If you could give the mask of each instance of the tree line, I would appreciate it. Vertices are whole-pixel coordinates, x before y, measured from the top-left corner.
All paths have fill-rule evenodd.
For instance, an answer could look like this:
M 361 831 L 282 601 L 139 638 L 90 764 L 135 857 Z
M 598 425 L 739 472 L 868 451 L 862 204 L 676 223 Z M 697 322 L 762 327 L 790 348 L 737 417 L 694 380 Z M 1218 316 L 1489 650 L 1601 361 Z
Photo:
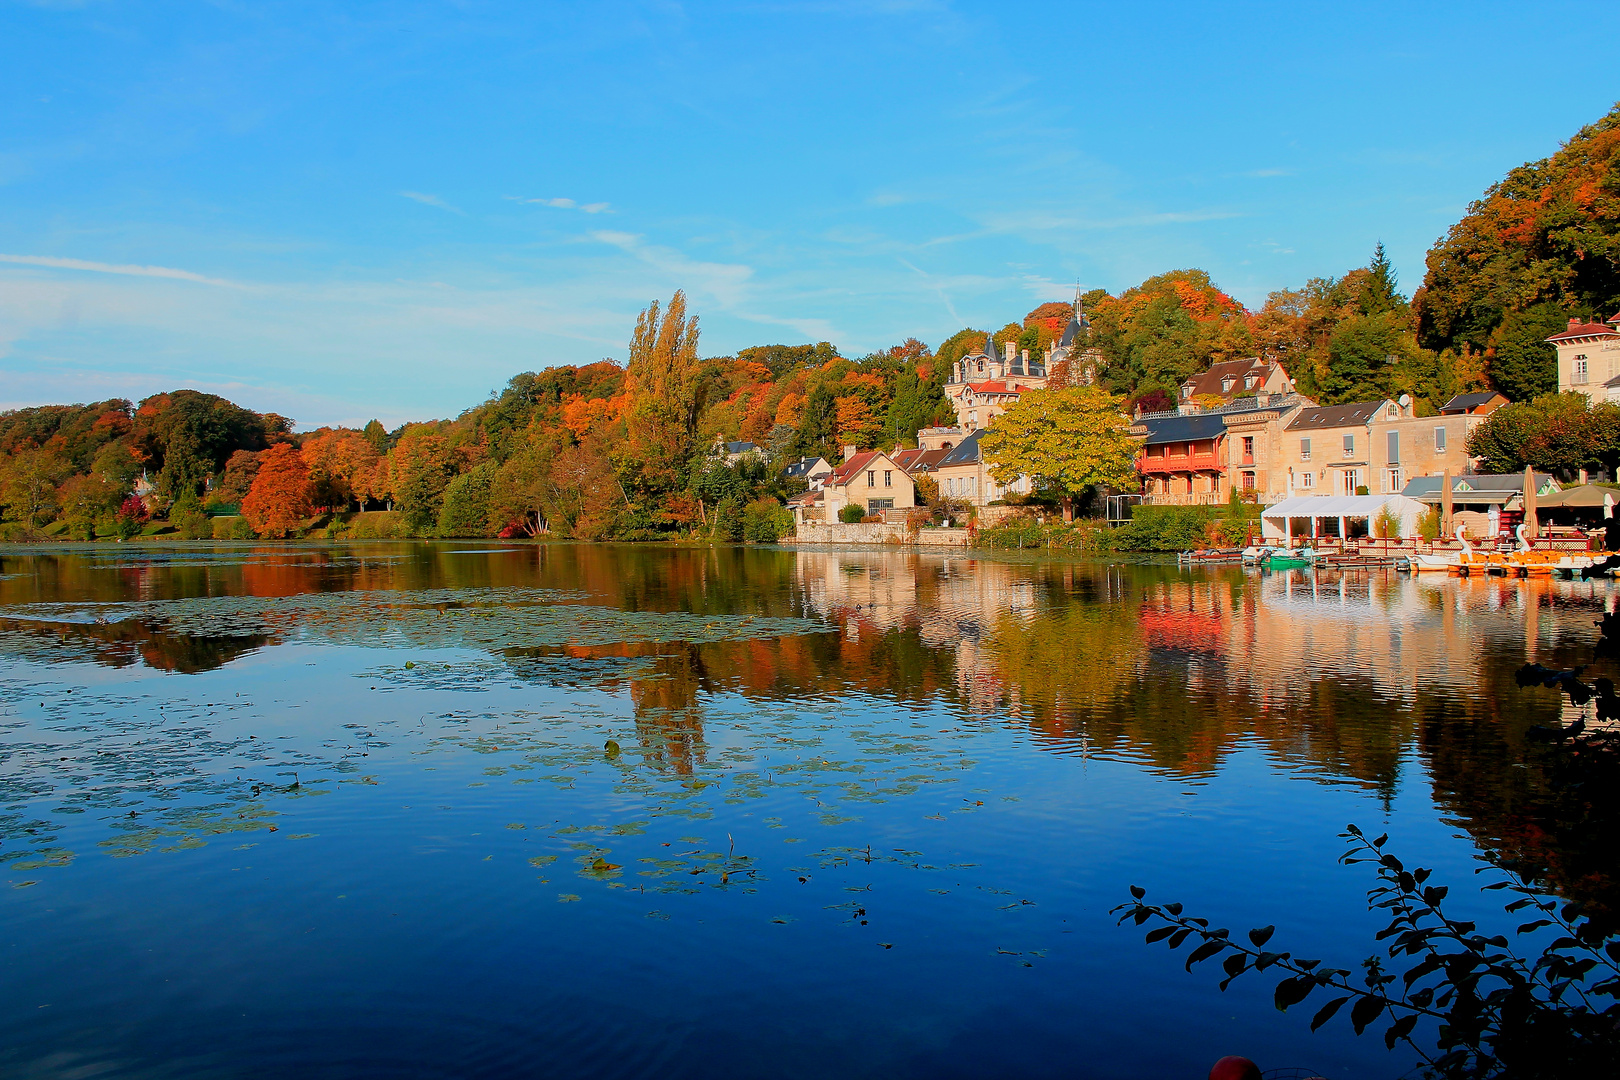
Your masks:
M 990 341 L 1039 354 L 1056 343 L 1074 311 L 1069 304 L 1046 303 L 997 330 L 965 327 L 932 349 L 917 338 L 853 359 L 829 343 L 755 346 L 721 358 L 701 355 L 699 321 L 678 291 L 667 305 L 649 304 L 632 330 L 628 362 L 554 366 L 514 376 L 502 391 L 450 420 L 294 432 L 292 420 L 192 390 L 84 405 L 43 406 L 0 413 L 0 529 L 7 535 L 133 535 L 160 516 L 182 535 L 216 535 L 223 515 L 241 535 L 286 536 L 320 526 L 328 536 L 368 529 L 408 536 L 558 535 L 583 539 L 653 539 L 682 535 L 765 539 L 785 524 L 780 507 L 795 489 L 780 466 L 803 456 L 838 459 L 840 447 L 912 446 L 919 428 L 953 421 L 944 390 L 953 364 Z M 1172 407 L 1184 379 L 1222 360 L 1256 356 L 1282 363 L 1301 391 L 1324 405 L 1410 394 L 1421 416 L 1459 392 L 1495 387 L 1520 405 L 1499 412 L 1470 449 L 1503 471 L 1528 465 L 1563 472 L 1620 465 L 1620 410 L 1557 399 L 1554 351 L 1544 340 L 1570 316 L 1599 317 L 1620 309 L 1620 111 L 1619 105 L 1547 158 L 1515 169 L 1488 190 L 1429 252 L 1423 284 L 1406 297 L 1380 244 L 1366 265 L 1272 293 L 1258 310 L 1248 310 L 1197 268 L 1159 274 L 1117 295 L 1095 289 L 1081 298 L 1086 324 L 1072 359 L 1047 392 L 1031 394 L 990 439 L 1000 474 L 1033 474 L 1057 500 L 1072 500 L 1078 484 L 1127 480 L 1112 413 Z M 728 465 L 714 448 L 727 440 L 755 442 L 763 457 Z

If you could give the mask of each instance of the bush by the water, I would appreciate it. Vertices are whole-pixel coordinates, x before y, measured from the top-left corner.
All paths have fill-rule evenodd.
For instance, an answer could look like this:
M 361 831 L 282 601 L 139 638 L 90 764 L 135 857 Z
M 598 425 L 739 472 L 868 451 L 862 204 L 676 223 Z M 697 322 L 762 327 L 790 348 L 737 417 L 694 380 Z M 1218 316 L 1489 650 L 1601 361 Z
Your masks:
M 785 506 L 770 498 L 761 498 L 750 503 L 742 515 L 744 539 L 750 542 L 774 543 L 793 530 L 793 515 Z
M 841 508 L 839 512 L 839 520 L 844 523 L 860 523 L 867 514 L 861 506 L 851 503 Z
M 1173 552 L 1220 546 L 1242 545 L 1251 531 L 1258 532 L 1259 521 L 1251 514 L 1252 508 L 1246 505 L 1241 507 L 1207 507 L 1143 506 L 1135 508 L 1130 522 L 1114 530 L 1112 537 L 1114 550 L 1130 552 Z

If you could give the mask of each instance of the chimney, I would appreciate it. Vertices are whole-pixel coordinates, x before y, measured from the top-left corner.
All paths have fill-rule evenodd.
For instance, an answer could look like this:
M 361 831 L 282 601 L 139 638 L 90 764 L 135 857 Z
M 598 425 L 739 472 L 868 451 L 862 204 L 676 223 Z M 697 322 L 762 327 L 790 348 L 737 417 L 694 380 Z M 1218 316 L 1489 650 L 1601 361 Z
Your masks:
M 1010 340 L 1004 343 L 1004 363 L 1011 364 L 1015 354 L 1016 344 L 1014 341 Z
M 1021 350 L 1021 358 L 1024 364 L 1027 368 L 1030 358 L 1030 354 L 1028 349 Z
M 1263 408 L 1268 407 L 1271 394 L 1268 392 L 1262 391 L 1256 394 L 1256 400 L 1259 407 Z
M 1570 317 L 1568 321 L 1568 329 L 1572 330 L 1581 325 L 1581 319 L 1574 317 Z
M 846 445 L 842 446 L 843 456 L 842 460 L 847 461 L 851 459 L 857 452 L 857 447 L 853 445 Z

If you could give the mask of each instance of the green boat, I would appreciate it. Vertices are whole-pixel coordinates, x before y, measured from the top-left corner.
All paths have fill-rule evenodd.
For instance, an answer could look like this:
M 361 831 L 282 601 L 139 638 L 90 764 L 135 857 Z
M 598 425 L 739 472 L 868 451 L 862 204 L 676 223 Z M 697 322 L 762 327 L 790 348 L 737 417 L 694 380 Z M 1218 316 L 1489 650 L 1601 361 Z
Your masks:
M 1292 552 L 1275 552 L 1269 555 L 1263 562 L 1264 567 L 1271 570 L 1280 570 L 1311 567 L 1314 562 L 1314 552 L 1310 549 L 1300 549 Z

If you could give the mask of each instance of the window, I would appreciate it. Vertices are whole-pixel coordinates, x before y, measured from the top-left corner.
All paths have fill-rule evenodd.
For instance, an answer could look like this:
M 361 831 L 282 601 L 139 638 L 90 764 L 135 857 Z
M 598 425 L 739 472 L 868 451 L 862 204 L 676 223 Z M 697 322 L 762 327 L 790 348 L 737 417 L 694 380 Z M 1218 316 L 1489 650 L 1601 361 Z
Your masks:
M 1434 439 L 1435 449 L 1437 453 L 1445 453 L 1447 446 L 1447 429 L 1443 426 L 1434 428 Z
M 1242 438 L 1242 450 L 1246 462 L 1252 462 L 1254 458 L 1255 446 L 1255 439 L 1251 436 Z
M 1573 360 L 1571 382 L 1576 383 L 1587 383 L 1588 369 L 1588 363 L 1586 355 L 1577 355 Z
M 1221 384 L 1223 394 L 1224 393 L 1229 393 L 1235 384 L 1235 379 L 1231 377 L 1224 377 Z
M 1388 445 L 1388 455 L 1387 460 L 1390 465 L 1395 465 L 1399 463 L 1400 459 L 1400 436 L 1398 431 L 1391 431 L 1387 433 Z
M 892 470 L 884 470 L 884 487 L 892 487 Z
M 881 499 L 870 499 L 867 504 L 869 513 L 875 514 L 885 510 L 889 510 L 894 508 L 894 501 L 891 497 Z
M 1310 472 L 1304 472 L 1299 478 L 1301 488 L 1305 490 L 1310 490 L 1314 488 L 1315 475 Z
M 1244 491 L 1251 491 L 1255 490 L 1256 484 L 1256 474 L 1252 471 L 1246 471 L 1241 474 L 1242 487 Z
M 1388 419 L 1397 419 L 1399 416 L 1399 407 L 1395 404 L 1392 403 L 1387 406 L 1386 415 Z
M 1386 470 L 1385 481 L 1385 493 L 1390 494 L 1399 494 L 1403 488 L 1401 470 L 1397 469 Z
M 1183 385 L 1181 389 L 1181 396 L 1183 400 L 1190 399 L 1192 392 L 1192 387 L 1189 385 Z
M 1300 438 L 1300 460 L 1305 461 L 1311 460 L 1311 442 L 1310 438 Z
M 867 479 L 867 487 L 875 487 L 875 470 L 869 470 L 866 475 Z
M 1343 456 L 1347 459 L 1355 458 L 1355 436 L 1352 434 L 1347 434 L 1343 436 Z
M 1360 485 L 1360 475 L 1359 470 L 1349 469 L 1342 472 L 1342 493 L 1346 495 L 1355 495 Z
M 1244 380 L 1244 386 L 1246 390 L 1252 390 L 1255 386 L 1257 382 L 1257 377 L 1253 376 L 1247 376 Z

